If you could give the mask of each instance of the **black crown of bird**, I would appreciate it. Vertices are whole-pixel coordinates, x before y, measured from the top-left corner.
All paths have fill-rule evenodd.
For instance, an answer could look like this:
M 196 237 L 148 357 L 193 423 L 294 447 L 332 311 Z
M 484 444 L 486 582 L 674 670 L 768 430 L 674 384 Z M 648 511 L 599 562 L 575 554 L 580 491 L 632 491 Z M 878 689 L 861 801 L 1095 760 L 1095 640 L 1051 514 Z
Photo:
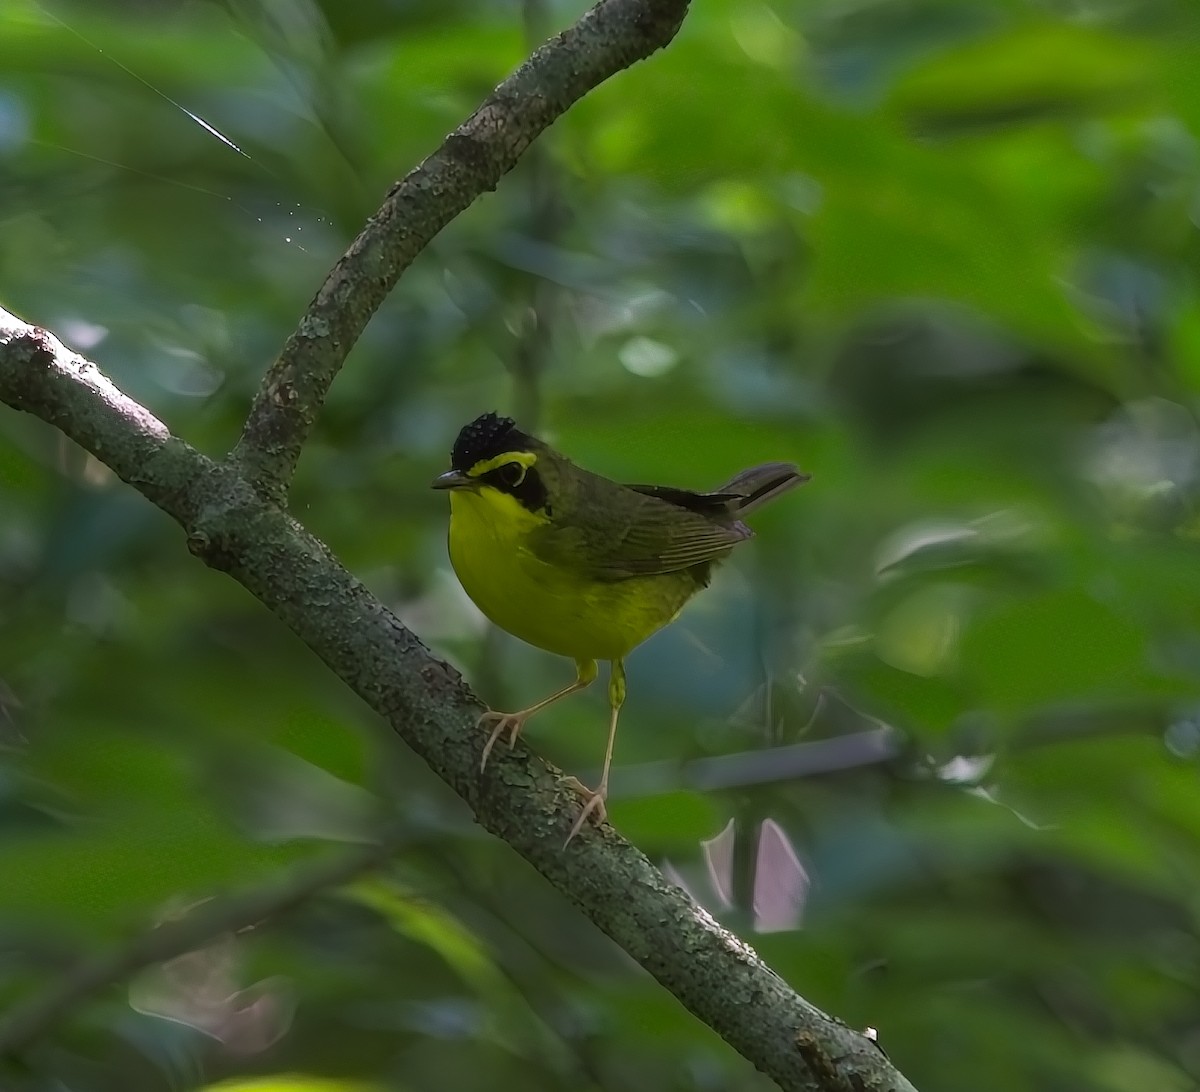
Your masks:
M 506 736 L 510 748 L 530 717 L 596 681 L 598 660 L 609 660 L 609 732 L 600 784 L 592 790 L 570 777 L 568 781 L 584 800 L 565 840 L 570 843 L 588 819 L 603 822 L 618 716 L 626 694 L 624 658 L 644 640 L 675 619 L 685 604 L 709 583 L 712 568 L 752 534 L 742 518 L 809 479 L 790 463 L 765 463 L 740 472 L 714 492 L 701 493 L 675 487 L 618 483 L 583 469 L 540 440 L 521 431 L 513 419 L 488 412 L 461 428 L 450 453 L 450 468 L 431 483 L 450 495 L 449 555 L 455 572 L 470 598 L 494 624 L 532 645 L 575 661 L 576 679 L 551 695 L 515 713 L 486 710 L 479 723 L 492 726 L 480 758 L 482 772 L 497 740 Z
M 528 449 L 531 438 L 519 430 L 514 419 L 500 416 L 493 411 L 482 415 L 463 427 L 458 434 L 451 451 L 451 468 L 465 472 L 478 463 L 508 451 Z

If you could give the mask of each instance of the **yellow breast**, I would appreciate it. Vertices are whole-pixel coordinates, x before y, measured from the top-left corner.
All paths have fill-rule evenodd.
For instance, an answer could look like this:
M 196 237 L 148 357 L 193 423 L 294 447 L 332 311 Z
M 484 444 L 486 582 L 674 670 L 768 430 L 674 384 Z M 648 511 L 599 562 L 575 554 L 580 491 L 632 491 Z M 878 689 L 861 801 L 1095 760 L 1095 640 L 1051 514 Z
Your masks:
M 542 517 L 530 512 L 509 495 L 487 488 L 452 492 L 449 549 L 452 565 L 467 594 L 490 620 L 518 638 L 552 653 L 577 659 L 619 659 L 675 617 L 696 589 L 695 580 L 685 572 L 611 582 L 594 581 L 541 560 L 528 549 L 529 534 L 543 524 Z

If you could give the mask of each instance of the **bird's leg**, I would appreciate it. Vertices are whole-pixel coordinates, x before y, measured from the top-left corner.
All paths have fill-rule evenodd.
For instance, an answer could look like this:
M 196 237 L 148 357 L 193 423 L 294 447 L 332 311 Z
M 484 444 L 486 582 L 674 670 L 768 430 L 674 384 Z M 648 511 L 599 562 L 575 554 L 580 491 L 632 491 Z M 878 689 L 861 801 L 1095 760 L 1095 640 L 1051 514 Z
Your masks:
M 606 817 L 606 800 L 609 774 L 614 747 L 615 737 L 619 713 L 626 696 L 626 678 L 622 660 L 612 660 L 610 666 L 609 697 L 611 712 L 610 726 L 601 780 L 597 789 L 591 791 L 574 778 L 568 778 L 569 783 L 584 799 L 582 810 L 572 827 L 564 844 L 564 849 L 576 835 L 589 817 L 594 815 L 596 822 L 602 822 Z
M 499 737 L 507 732 L 509 747 L 513 746 L 524 725 L 530 717 L 563 698 L 590 685 L 597 677 L 597 666 L 595 660 L 576 660 L 576 678 L 573 682 L 524 710 L 512 713 L 489 710 L 481 714 L 477 724 L 491 723 L 495 725 L 483 749 L 480 768 L 481 772 L 485 769 L 491 750 Z

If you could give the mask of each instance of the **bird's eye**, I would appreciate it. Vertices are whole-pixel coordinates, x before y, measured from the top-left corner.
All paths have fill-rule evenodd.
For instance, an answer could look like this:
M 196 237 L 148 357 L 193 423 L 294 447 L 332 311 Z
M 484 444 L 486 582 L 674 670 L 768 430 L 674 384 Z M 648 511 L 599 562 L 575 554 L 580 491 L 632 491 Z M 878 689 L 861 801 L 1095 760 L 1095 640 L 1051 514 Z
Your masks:
M 515 487 L 521 484 L 525 477 L 526 469 L 522 464 L 514 461 L 504 464 L 500 469 L 500 476 L 502 481 L 511 487 Z

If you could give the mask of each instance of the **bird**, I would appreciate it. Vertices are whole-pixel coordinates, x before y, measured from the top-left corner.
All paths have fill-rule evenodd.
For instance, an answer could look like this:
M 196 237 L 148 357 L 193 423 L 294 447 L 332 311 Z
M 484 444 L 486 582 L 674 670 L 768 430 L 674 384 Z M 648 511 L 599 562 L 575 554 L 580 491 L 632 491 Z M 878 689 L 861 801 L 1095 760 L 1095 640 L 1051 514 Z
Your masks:
M 489 411 L 462 427 L 450 451 L 450 468 L 431 481 L 432 488 L 449 492 L 450 512 L 448 543 L 450 562 L 465 592 L 491 622 L 530 645 L 575 661 L 575 680 L 518 712 L 484 711 L 478 724 L 492 726 L 481 756 L 481 774 L 498 739 L 505 736 L 511 748 L 530 718 L 596 681 L 599 660 L 609 661 L 609 731 L 601 779 L 595 790 L 570 777 L 568 782 L 582 798 L 582 807 L 563 846 L 569 845 L 588 818 L 603 822 L 618 717 L 626 696 L 625 659 L 632 650 L 676 618 L 686 603 L 709 583 L 713 567 L 753 534 L 741 518 L 810 478 L 790 463 L 770 462 L 742 471 L 714 492 L 702 493 L 666 486 L 621 484 L 579 467 L 549 445 L 521 430 L 513 419 Z

